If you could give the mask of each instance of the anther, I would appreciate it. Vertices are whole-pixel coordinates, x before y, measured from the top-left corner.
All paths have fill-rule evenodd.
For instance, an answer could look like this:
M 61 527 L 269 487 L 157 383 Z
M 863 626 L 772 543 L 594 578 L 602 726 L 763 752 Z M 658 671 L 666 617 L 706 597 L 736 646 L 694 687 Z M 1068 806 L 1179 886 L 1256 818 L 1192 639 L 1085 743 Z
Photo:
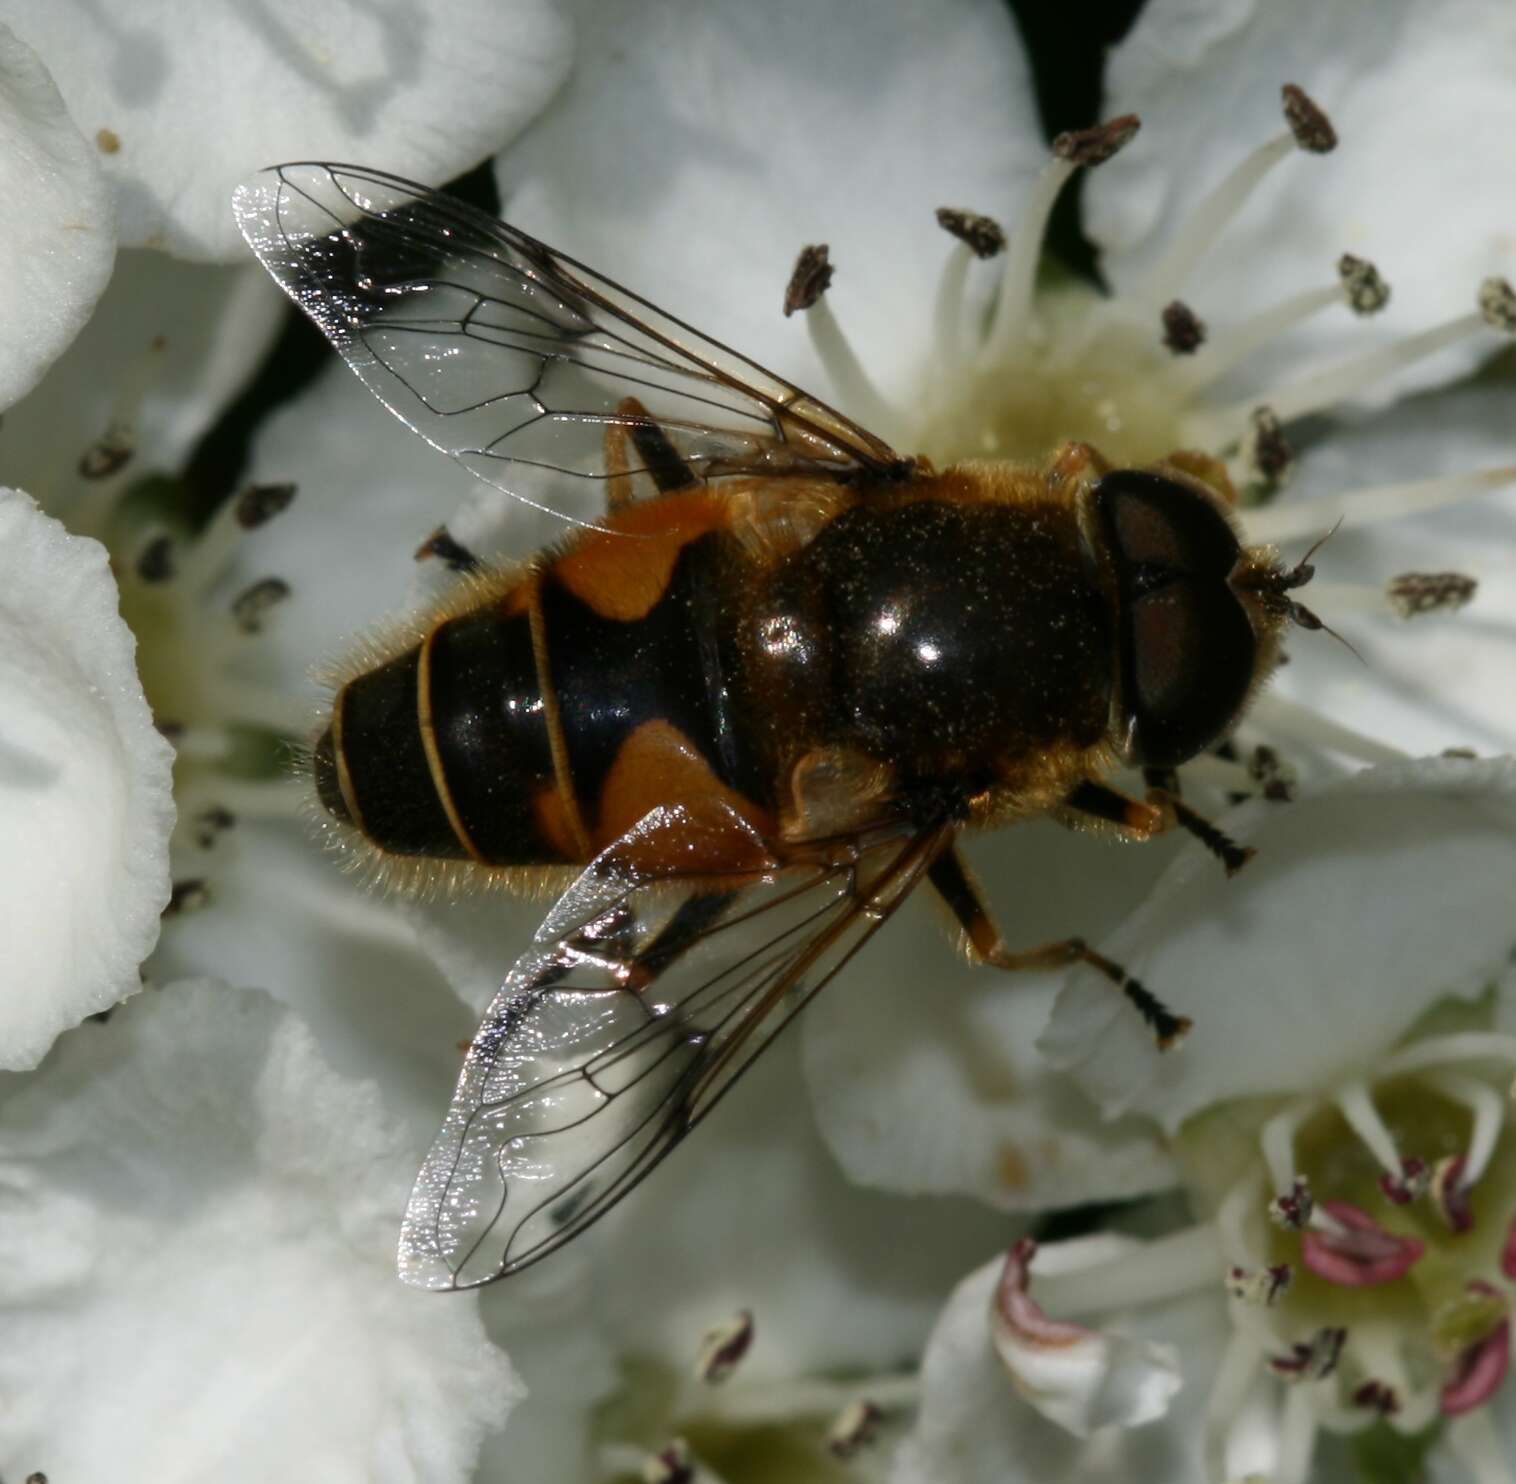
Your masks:
M 1308 1229 L 1302 1236 L 1301 1261 L 1310 1272 L 1333 1284 L 1350 1287 L 1370 1287 L 1392 1282 L 1405 1275 L 1425 1254 L 1425 1244 L 1416 1238 L 1401 1236 L 1380 1226 L 1368 1213 L 1345 1202 L 1332 1201 L 1322 1208 L 1332 1219 L 1330 1226 Z
M 873 1441 L 883 1414 L 878 1406 L 866 1399 L 859 1399 L 844 1407 L 828 1429 L 826 1436 L 827 1449 L 836 1457 L 845 1460 L 853 1457 Z
M 1355 313 L 1364 316 L 1372 315 L 1385 307 L 1390 297 L 1390 288 L 1372 262 L 1345 252 L 1338 260 L 1337 271 L 1348 304 Z
M 476 572 L 484 565 L 477 556 L 454 538 L 445 526 L 438 526 L 415 551 L 414 558 L 419 561 L 437 558 L 443 561 L 453 572 Z
M 213 805 L 197 813 L 193 820 L 193 831 L 196 842 L 201 849 L 210 849 L 220 834 L 233 827 L 236 821 L 235 815 L 231 811 L 220 805 Z
M 1267 491 L 1277 490 L 1286 481 L 1294 461 L 1294 453 L 1283 432 L 1281 421 L 1269 406 L 1259 406 L 1253 410 L 1239 450 L 1239 456 L 1244 466 Z
M 134 567 L 137 577 L 143 582 L 149 584 L 160 584 L 173 579 L 177 569 L 174 558 L 175 546 L 173 539 L 166 534 L 160 534 L 150 540 L 138 555 Z
M 1272 1306 L 1293 1282 L 1294 1270 L 1289 1264 L 1278 1264 L 1256 1269 L 1234 1266 L 1229 1269 L 1226 1281 L 1227 1290 L 1232 1297 L 1246 1303 L 1267 1307 Z
M 77 467 L 80 477 L 90 480 L 100 480 L 115 474 L 129 462 L 136 450 L 134 429 L 124 424 L 114 423 L 108 426 L 104 434 L 81 455 Z
M 1183 301 L 1175 299 L 1161 310 L 1161 320 L 1163 331 L 1162 343 L 1176 355 L 1192 355 L 1206 340 L 1206 326 Z
M 1477 579 L 1454 572 L 1428 573 L 1411 572 L 1397 575 L 1387 584 L 1386 594 L 1391 607 L 1399 617 L 1407 619 L 1438 611 L 1455 611 L 1465 606 L 1473 597 L 1477 588 Z
M 1284 1379 L 1294 1381 L 1313 1381 L 1327 1378 L 1335 1371 L 1347 1337 L 1347 1329 L 1340 1327 L 1324 1327 L 1316 1332 L 1309 1341 L 1294 1343 L 1285 1355 L 1269 1357 L 1269 1368 Z
M 1334 150 L 1338 141 L 1335 130 L 1325 112 L 1297 84 L 1285 84 L 1281 90 L 1284 117 L 1299 148 L 1309 153 L 1324 154 Z
M 200 877 L 173 882 L 169 901 L 163 910 L 162 916 L 166 919 L 202 909 L 210 903 L 210 893 L 206 881 Z
M 298 491 L 294 483 L 249 484 L 236 498 L 234 505 L 234 518 L 244 530 L 255 529 L 280 514 L 290 506 Z
M 1352 1394 L 1352 1404 L 1357 1407 L 1374 1412 L 1383 1419 L 1398 1414 L 1401 1409 L 1401 1402 L 1398 1392 L 1391 1385 L 1375 1379 L 1369 1379 L 1360 1384 Z
M 1007 238 L 1003 229 L 992 217 L 957 209 L 943 207 L 936 210 L 936 219 L 940 227 L 969 247 L 974 256 L 982 260 L 993 258 L 1005 250 Z
M 1261 743 L 1253 749 L 1248 758 L 1246 766 L 1249 777 L 1260 786 L 1264 798 L 1272 802 L 1288 802 L 1293 799 L 1297 778 L 1295 770 L 1283 761 L 1275 749 Z
M 1302 1230 L 1309 1224 L 1315 1208 L 1315 1201 L 1307 1179 L 1303 1176 L 1296 1176 L 1290 1190 L 1277 1195 L 1269 1202 L 1268 1215 L 1274 1224 L 1286 1230 Z
M 1451 1368 L 1442 1388 L 1440 1402 L 1443 1415 L 1458 1415 L 1471 1411 L 1490 1399 L 1502 1382 L 1509 1364 L 1511 1344 L 1508 1300 L 1492 1285 L 1479 1279 L 1467 1283 L 1465 1293 L 1442 1307 L 1433 1320 L 1434 1340 L 1445 1353 L 1452 1352 Z
M 1419 1157 L 1411 1156 L 1402 1160 L 1399 1176 L 1384 1172 L 1377 1178 L 1380 1191 L 1391 1204 L 1402 1206 L 1410 1204 L 1424 1195 L 1430 1182 L 1431 1172 L 1425 1161 Z
M 238 627 L 243 633 L 254 634 L 261 631 L 266 614 L 289 596 L 291 590 L 287 582 L 275 577 L 268 577 L 255 582 L 241 592 L 232 602 L 231 611 Z
M 694 1370 L 697 1379 L 710 1384 L 719 1384 L 728 1378 L 747 1354 L 754 1336 L 754 1320 L 750 1311 L 741 1310 L 723 1324 L 709 1331 L 700 1343 Z
M 1481 283 L 1477 299 L 1479 312 L 1485 323 L 1492 328 L 1506 334 L 1516 334 L 1516 292 L 1505 278 L 1491 276 Z
M 645 1484 L 691 1484 L 695 1477 L 694 1463 L 688 1444 L 681 1438 L 674 1438 L 659 1452 L 650 1456 L 644 1463 L 642 1472 Z
M 1056 158 L 1081 167 L 1093 168 L 1105 163 L 1127 145 L 1140 130 L 1141 122 L 1136 114 L 1127 114 L 1086 129 L 1061 133 L 1052 141 L 1052 151 Z
M 808 310 L 815 306 L 830 286 L 835 271 L 829 260 L 829 247 L 825 244 L 804 246 L 798 256 L 784 295 L 783 310 L 785 317 L 789 317 L 799 310 Z
M 1433 1166 L 1428 1187 L 1428 1195 L 1450 1230 L 1457 1235 L 1472 1230 L 1474 1220 L 1470 1199 L 1470 1187 L 1465 1179 L 1466 1157 L 1460 1154 L 1444 1157 Z

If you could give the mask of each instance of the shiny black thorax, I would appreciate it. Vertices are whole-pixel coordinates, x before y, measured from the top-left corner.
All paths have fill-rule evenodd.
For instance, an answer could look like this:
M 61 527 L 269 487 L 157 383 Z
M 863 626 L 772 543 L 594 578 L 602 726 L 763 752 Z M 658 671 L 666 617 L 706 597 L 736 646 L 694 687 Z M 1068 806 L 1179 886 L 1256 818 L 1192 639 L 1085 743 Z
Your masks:
M 764 742 L 765 771 L 778 782 L 797 758 L 817 748 L 844 748 L 893 767 L 902 788 L 959 784 L 969 793 L 1016 775 L 1018 768 L 1051 745 L 1086 747 L 1098 742 L 1107 730 L 1112 684 L 1110 609 L 1082 553 L 1076 521 L 1066 503 L 964 503 L 920 499 L 891 504 L 869 503 L 848 508 L 751 587 L 738 630 L 740 708 Z

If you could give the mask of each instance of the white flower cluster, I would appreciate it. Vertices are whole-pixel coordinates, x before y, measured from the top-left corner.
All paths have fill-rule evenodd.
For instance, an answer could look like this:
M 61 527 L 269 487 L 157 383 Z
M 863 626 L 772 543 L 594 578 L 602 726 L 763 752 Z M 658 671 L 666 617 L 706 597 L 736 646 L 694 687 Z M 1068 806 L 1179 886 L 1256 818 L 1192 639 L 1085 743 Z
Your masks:
M 1016 27 L 1001 0 L 639 0 L 565 8 L 545 0 L 240 5 L 11 0 L 0 41 L 0 873 L 0 1480 L 609 1481 L 943 1484 L 1416 1478 L 1516 1482 L 1516 1392 L 1506 1378 L 1516 1284 L 1516 1142 L 1506 1136 L 1516 1058 L 1516 515 L 1513 363 L 1516 13 L 1502 0 L 1149 3 L 1106 65 L 1105 129 L 1045 144 Z M 1091 971 L 1006 977 L 958 961 L 914 902 L 664 1168 L 568 1250 L 479 1296 L 416 1294 L 394 1276 L 398 1219 L 481 1007 L 530 935 L 540 904 L 388 902 L 350 881 L 311 838 L 288 764 L 320 702 L 311 667 L 449 580 L 412 553 L 440 521 L 475 552 L 523 551 L 554 535 L 386 420 L 336 362 L 247 428 L 236 409 L 288 362 L 286 307 L 236 237 L 228 200 L 239 179 L 282 159 L 350 159 L 437 184 L 490 157 L 511 220 L 858 417 L 906 453 L 1037 458 L 1071 438 L 1139 464 L 1182 450 L 1242 492 L 1244 529 L 1297 555 L 1340 520 L 1309 598 L 1347 645 L 1305 632 L 1229 747 L 1184 769 L 1185 796 L 1257 855 L 1235 881 L 1192 839 L 1125 849 L 1039 821 L 973 846 L 1012 946 L 1078 932 L 1139 974 L 1194 1031 L 1165 1052 Z M 1105 289 L 1074 279 L 1043 251 L 1049 212 L 1076 173 Z M 780 313 L 797 251 L 825 241 L 836 280 L 805 314 Z

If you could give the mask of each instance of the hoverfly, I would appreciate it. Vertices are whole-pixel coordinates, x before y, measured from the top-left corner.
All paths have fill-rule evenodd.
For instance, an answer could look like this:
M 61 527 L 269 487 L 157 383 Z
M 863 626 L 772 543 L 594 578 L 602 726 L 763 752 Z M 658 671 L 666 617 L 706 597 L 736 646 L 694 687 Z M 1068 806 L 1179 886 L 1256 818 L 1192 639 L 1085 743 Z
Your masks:
M 312 754 L 315 789 L 328 815 L 382 857 L 534 886 L 554 867 L 565 888 L 492 1002 L 467 1055 L 449 1113 L 416 1181 L 399 1244 L 402 1277 L 424 1288 L 466 1288 L 518 1271 L 584 1230 L 672 1150 L 768 1043 L 924 881 L 946 901 L 978 959 L 1008 969 L 1090 962 L 1125 992 L 1162 1041 L 1185 1027 L 1136 981 L 1077 939 L 1017 952 L 1004 945 L 957 850 L 959 832 L 1045 814 L 1149 837 L 1179 818 L 1234 867 L 1243 853 L 1169 796 L 1130 799 L 1102 781 L 1118 763 L 1168 771 L 1226 735 L 1275 661 L 1286 621 L 1315 622 L 1288 594 L 1311 576 L 1239 541 L 1222 500 L 1184 455 L 1148 468 L 1112 468 L 1088 445 L 1065 445 L 1043 467 L 907 458 L 811 396 L 546 245 L 447 196 L 363 168 L 296 163 L 265 172 L 236 193 L 239 225 L 261 262 L 392 413 L 488 483 L 549 510 L 587 482 L 604 491 L 605 517 L 519 567 L 476 575 L 404 641 L 341 687 Z

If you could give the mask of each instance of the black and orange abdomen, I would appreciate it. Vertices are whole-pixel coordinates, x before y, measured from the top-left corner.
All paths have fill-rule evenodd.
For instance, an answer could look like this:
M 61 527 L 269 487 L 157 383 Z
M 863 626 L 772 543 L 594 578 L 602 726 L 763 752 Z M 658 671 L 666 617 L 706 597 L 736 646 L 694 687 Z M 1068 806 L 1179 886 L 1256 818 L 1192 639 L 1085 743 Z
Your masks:
M 322 805 L 384 853 L 501 867 L 585 863 L 654 806 L 715 795 L 764 829 L 767 813 L 744 794 L 753 776 L 722 671 L 722 594 L 742 553 L 724 527 L 724 503 L 702 492 L 665 498 L 621 516 L 619 532 L 588 531 L 462 613 L 441 617 L 414 646 L 347 682 L 334 699 L 331 723 L 314 750 L 314 775 Z

